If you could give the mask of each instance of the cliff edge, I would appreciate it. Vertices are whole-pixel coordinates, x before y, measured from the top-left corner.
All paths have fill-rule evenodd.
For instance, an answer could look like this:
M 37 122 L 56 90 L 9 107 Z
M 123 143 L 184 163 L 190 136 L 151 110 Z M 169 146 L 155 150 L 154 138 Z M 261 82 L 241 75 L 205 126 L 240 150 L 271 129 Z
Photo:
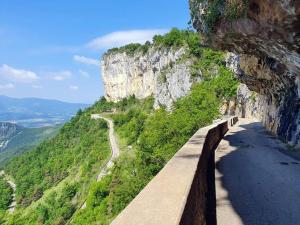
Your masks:
M 190 0 L 190 9 L 192 17 L 191 21 L 194 27 L 201 35 L 202 41 L 217 49 L 230 51 L 239 54 L 239 70 L 237 74 L 238 79 L 247 86 L 239 92 L 240 96 L 243 115 L 248 115 L 255 114 L 264 124 L 267 128 L 279 137 L 293 146 L 300 147 L 300 2 L 288 0 L 236 0 L 232 1 L 208 0 Z M 255 92 L 255 103 L 249 103 L 251 93 L 247 89 Z

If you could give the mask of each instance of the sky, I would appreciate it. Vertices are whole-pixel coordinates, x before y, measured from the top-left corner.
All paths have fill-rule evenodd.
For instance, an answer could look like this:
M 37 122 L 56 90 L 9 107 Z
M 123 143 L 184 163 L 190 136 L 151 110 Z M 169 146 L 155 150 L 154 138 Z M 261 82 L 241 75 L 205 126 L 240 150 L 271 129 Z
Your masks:
M 29 97 L 34 97 L 60 100 L 70 102 L 92 103 L 104 95 L 104 89 L 101 77 L 100 64 L 101 55 L 109 48 L 121 46 L 133 42 L 143 43 L 147 40 L 151 40 L 153 35 L 162 34 L 174 27 L 186 29 L 189 19 L 188 0 L 50 0 L 0 0 L 0 94 L 18 98 Z

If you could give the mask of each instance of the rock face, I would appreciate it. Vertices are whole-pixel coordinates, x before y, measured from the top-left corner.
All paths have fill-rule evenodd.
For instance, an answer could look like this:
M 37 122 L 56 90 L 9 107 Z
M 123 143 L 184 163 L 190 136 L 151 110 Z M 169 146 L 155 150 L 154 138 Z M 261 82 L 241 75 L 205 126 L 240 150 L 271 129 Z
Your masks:
M 6 147 L 8 143 L 15 135 L 21 131 L 21 127 L 15 124 L 10 123 L 6 122 L 0 122 L 0 152 L 4 150 Z
M 267 128 L 275 134 L 292 145 L 300 147 L 300 1 L 284 0 L 251 0 L 247 1 L 241 0 L 219 2 L 214 0 L 190 0 L 190 7 L 192 15 L 192 22 L 195 28 L 206 37 L 214 48 L 231 51 L 238 54 L 239 68 L 236 72 L 238 79 L 243 83 L 247 85 L 240 88 L 239 95 L 242 111 L 245 116 L 250 115 L 260 118 Z M 257 92 L 256 103 L 251 104 L 251 91 Z M 216 8 L 216 4 L 222 4 L 222 7 Z M 234 12 L 242 12 L 240 13 L 234 13 L 235 17 L 231 16 Z M 216 17 L 213 17 L 212 11 Z
M 106 53 L 102 58 L 101 63 L 102 76 L 105 88 L 105 96 L 107 100 L 116 102 L 132 95 L 140 99 L 153 95 L 155 99 L 154 107 L 165 106 L 169 109 L 171 108 L 174 101 L 175 100 L 187 94 L 191 87 L 193 82 L 197 82 L 201 79 L 191 77 L 190 66 L 191 62 L 183 57 L 185 54 L 187 49 L 184 47 L 177 49 L 159 48 L 151 47 L 146 54 L 140 51 L 130 54 L 123 52 Z

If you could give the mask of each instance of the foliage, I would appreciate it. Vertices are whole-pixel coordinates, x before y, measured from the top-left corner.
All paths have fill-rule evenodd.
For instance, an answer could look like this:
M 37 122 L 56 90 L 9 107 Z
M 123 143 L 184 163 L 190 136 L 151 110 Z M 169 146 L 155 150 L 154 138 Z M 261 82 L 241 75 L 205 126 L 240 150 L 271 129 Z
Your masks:
M 241 17 L 245 16 L 248 9 L 248 0 L 212 0 L 213 1 L 209 1 L 208 8 L 207 8 L 203 18 L 207 28 L 207 30 L 205 31 L 208 35 L 213 32 L 213 29 L 216 24 L 222 19 L 223 19 L 230 22 L 236 20 Z M 202 2 L 206 0 L 197 0 L 198 2 Z M 192 9 L 193 14 L 195 14 L 194 9 Z
M 51 127 L 29 128 L 22 128 L 22 132 L 18 133 L 16 137 L 11 139 L 4 151 L 0 152 L 0 167 L 4 165 L 8 160 L 25 152 L 33 149 L 44 140 L 50 139 L 57 135 L 62 125 L 58 125 Z
M 108 158 L 110 153 L 108 139 L 108 128 L 105 120 L 92 120 L 90 117 L 91 112 L 95 110 L 93 106 L 83 111 L 79 111 L 76 116 L 63 126 L 57 136 L 50 140 L 44 141 L 35 149 L 11 160 L 5 167 L 6 172 L 14 177 L 17 187 L 16 195 L 18 208 L 16 213 L 8 220 L 12 224 L 34 224 L 38 223 L 49 224 L 63 224 L 69 219 L 85 197 L 87 193 L 86 191 L 92 181 L 91 177 L 96 177 L 100 167 Z M 69 179 L 69 183 L 63 182 Z
M 107 53 L 108 54 L 119 52 L 121 53 L 124 52 L 128 54 L 129 55 L 133 55 L 137 49 L 139 49 L 141 46 L 141 44 L 137 43 L 133 43 L 126 45 L 119 48 L 113 48 L 108 50 Z
M 223 66 L 224 62 L 224 58 L 223 53 L 218 51 L 214 51 L 208 48 L 201 48 L 199 51 L 199 57 L 195 58 L 194 62 L 191 66 L 191 72 L 192 76 L 197 77 L 201 77 L 207 80 L 217 75 L 216 73 L 219 73 L 219 68 Z
M 13 192 L 12 188 L 10 186 L 4 178 L 0 176 L 0 211 L 3 210 L 7 210 L 12 200 L 12 196 Z M 1 211 L 0 213 L 1 214 Z M 1 222 L 1 219 L 0 220 Z M 0 217 L 1 218 L 1 216 Z
M 142 45 L 137 43 L 138 44 L 129 44 L 119 48 L 114 48 L 107 51 L 106 55 L 109 54 L 121 53 L 125 52 L 129 55 L 133 55 L 137 52 L 142 52 L 142 54 L 146 54 L 151 47 L 158 48 L 179 48 L 184 46 L 188 46 L 192 54 L 197 55 L 199 54 L 199 47 L 200 47 L 198 34 L 190 30 L 180 30 L 176 28 L 172 28 L 167 34 L 163 35 L 155 35 L 151 44 L 148 40 L 145 44 Z
M 171 113 L 162 108 L 158 110 L 153 110 L 153 97 L 141 100 L 131 96 L 116 103 L 108 101 L 103 97 L 91 107 L 83 111 L 79 111 L 73 119 L 62 127 L 58 135 L 54 138 L 44 142 L 35 149 L 9 162 L 5 170 L 15 178 L 17 186 L 17 199 L 19 207 L 13 215 L 8 217 L 0 213 L 0 221 L 2 216 L 8 220 L 8 224 L 20 225 L 25 224 L 64 224 L 72 218 L 72 224 L 109 224 L 114 217 L 125 208 L 128 204 L 163 167 L 166 163 L 194 133 L 198 129 L 209 124 L 219 116 L 219 108 L 224 99 L 228 100 L 235 97 L 238 82 L 224 65 L 223 54 L 200 46 L 198 35 L 190 31 L 181 31 L 174 29 L 169 33 L 163 36 L 155 36 L 152 44 L 142 45 L 131 45 L 129 52 L 140 51 L 148 51 L 149 47 L 153 46 L 157 48 L 164 47 L 170 48 L 188 46 L 188 52 L 184 56 L 195 61 L 191 68 L 195 74 L 201 73 L 204 80 L 200 83 L 194 84 L 190 94 L 176 101 Z M 117 134 L 122 140 L 126 140 L 126 147 L 131 144 L 131 148 L 126 148 L 116 161 L 110 173 L 98 182 L 94 181 L 99 168 L 109 156 L 109 147 L 107 137 L 107 124 L 101 120 L 90 120 L 90 114 L 97 113 L 109 113 L 116 112 L 109 116 L 113 119 Z M 87 207 L 79 210 L 80 206 L 87 199 Z
M 134 150 L 128 150 L 127 154 L 123 154 L 117 161 L 110 174 L 98 183 L 94 183 L 90 190 L 86 208 L 78 212 L 74 217 L 73 224 L 109 224 L 113 218 L 121 212 L 126 206 L 142 189 L 162 168 L 166 163 L 194 133 L 198 129 L 211 123 L 219 114 L 219 107 L 223 99 L 234 97 L 237 86 L 237 82 L 233 76 L 233 74 L 224 68 L 221 68 L 217 76 L 213 77 L 193 86 L 191 93 L 187 96 L 182 98 L 177 101 L 172 112 L 168 112 L 163 109 L 148 111 L 143 106 L 143 101 L 132 101 L 125 110 L 113 115 L 114 122 L 119 136 L 126 139 L 127 143 L 134 146 Z M 219 59 L 216 55 L 212 60 Z

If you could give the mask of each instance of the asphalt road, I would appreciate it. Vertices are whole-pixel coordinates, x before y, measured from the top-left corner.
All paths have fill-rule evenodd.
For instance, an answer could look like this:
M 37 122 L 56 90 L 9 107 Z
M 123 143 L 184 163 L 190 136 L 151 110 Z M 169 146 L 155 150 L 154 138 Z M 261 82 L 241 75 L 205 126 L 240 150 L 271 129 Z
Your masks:
M 118 146 L 114 132 L 114 125 L 112 120 L 103 116 L 99 115 L 99 119 L 103 119 L 106 121 L 107 121 L 109 128 L 109 137 L 111 152 L 112 152 L 111 157 L 107 163 L 101 170 L 97 177 L 97 181 L 101 180 L 101 178 L 107 174 L 107 170 L 113 166 L 113 161 L 119 156 L 120 152 L 119 146 Z
M 217 220 L 219 225 L 238 225 L 242 224 L 251 225 L 300 225 L 300 162 L 284 153 L 286 146 L 269 134 L 260 123 L 251 120 L 241 119 L 239 123 L 229 131 L 225 138 L 220 144 L 216 152 L 216 184 L 217 206 Z
M 105 120 L 108 124 L 109 130 L 109 139 L 111 151 L 111 156 L 110 158 L 105 165 L 100 168 L 100 171 L 98 175 L 97 176 L 97 181 L 100 181 L 102 178 L 103 177 L 108 174 L 110 168 L 114 165 L 114 161 L 120 154 L 120 150 L 116 140 L 114 129 L 114 127 L 113 120 L 110 119 L 103 116 L 99 114 L 94 114 L 90 116 L 92 117 L 90 118 L 97 120 L 97 119 L 101 119 Z M 86 201 L 85 201 L 80 208 L 81 209 L 87 208 L 86 207 Z

